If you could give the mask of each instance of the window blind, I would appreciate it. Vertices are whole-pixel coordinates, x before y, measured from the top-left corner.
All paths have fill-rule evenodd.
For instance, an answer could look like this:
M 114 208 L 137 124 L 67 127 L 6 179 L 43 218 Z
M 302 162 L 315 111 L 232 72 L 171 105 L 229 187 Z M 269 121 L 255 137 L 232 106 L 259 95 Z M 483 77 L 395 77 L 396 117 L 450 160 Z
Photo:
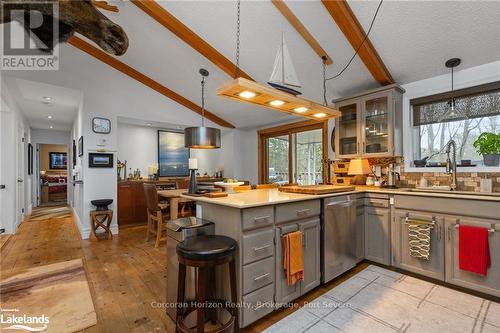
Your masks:
M 438 123 L 500 115 L 500 81 L 463 89 L 455 91 L 453 95 L 455 100 L 455 113 L 449 112 L 452 94 L 449 92 L 410 100 L 413 112 L 413 125 L 417 126 Z

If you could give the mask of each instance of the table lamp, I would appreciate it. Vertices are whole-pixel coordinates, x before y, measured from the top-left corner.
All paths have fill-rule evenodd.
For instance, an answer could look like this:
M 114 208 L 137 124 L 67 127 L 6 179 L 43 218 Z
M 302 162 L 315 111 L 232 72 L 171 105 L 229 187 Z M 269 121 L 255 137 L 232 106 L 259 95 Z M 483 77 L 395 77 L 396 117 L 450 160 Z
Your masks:
M 197 171 L 198 169 L 197 162 L 197 158 L 189 158 L 188 163 L 188 167 L 190 171 L 190 180 L 188 193 L 191 194 L 196 194 L 197 190 L 196 170 Z
M 355 175 L 355 176 L 351 182 L 352 185 L 365 185 L 366 183 L 366 175 L 372 173 L 372 171 L 369 163 L 367 159 L 358 158 L 356 159 L 351 159 L 348 170 L 348 175 Z

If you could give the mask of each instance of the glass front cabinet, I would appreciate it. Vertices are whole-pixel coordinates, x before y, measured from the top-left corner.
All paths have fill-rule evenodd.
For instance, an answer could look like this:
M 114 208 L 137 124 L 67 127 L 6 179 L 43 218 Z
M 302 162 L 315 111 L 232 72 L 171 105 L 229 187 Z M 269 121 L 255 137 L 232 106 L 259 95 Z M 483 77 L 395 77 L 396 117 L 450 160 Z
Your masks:
M 335 148 L 336 158 L 377 157 L 383 157 L 402 156 L 402 99 L 403 89 L 396 85 L 391 85 L 362 94 L 351 97 L 334 100 L 335 107 L 341 112 L 341 116 L 335 119 Z

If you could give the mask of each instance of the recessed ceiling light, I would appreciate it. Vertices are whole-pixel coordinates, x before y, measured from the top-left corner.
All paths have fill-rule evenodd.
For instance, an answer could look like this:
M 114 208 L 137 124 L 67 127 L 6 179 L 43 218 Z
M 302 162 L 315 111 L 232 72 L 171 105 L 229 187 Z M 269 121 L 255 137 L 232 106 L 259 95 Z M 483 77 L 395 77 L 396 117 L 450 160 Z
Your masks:
M 48 119 L 52 119 L 52 116 L 50 115 L 47 116 Z
M 254 92 L 245 90 L 245 91 L 240 92 L 238 95 L 243 98 L 249 99 L 254 97 L 258 95 Z
M 152 126 L 152 124 L 150 123 L 145 124 L 148 126 Z
M 274 100 L 269 103 L 269 104 L 273 106 L 281 106 L 285 104 L 285 102 L 281 100 Z
M 322 118 L 326 116 L 326 113 L 317 113 L 313 115 L 315 116 L 314 117 L 318 118 Z
M 293 110 L 298 113 L 302 113 L 307 111 L 310 110 L 306 107 L 298 107 Z
M 53 128 L 52 124 L 51 126 L 49 126 L 50 129 L 54 129 Z
M 53 100 L 51 99 L 53 98 L 46 96 L 43 97 L 44 101 L 45 101 L 49 102 Z

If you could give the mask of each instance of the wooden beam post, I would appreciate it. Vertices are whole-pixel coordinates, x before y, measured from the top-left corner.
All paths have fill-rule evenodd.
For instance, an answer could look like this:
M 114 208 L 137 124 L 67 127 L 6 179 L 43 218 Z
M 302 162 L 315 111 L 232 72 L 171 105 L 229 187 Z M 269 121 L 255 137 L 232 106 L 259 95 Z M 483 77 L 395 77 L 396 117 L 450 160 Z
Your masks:
M 73 35 L 68 41 L 68 43 L 121 72 L 170 99 L 195 112 L 201 115 L 201 107 L 189 100 L 159 83 L 151 78 L 120 61 L 103 51 L 81 39 Z M 210 112 L 205 109 L 205 118 L 221 126 L 229 128 L 234 128 L 235 126 L 221 118 Z
M 333 62 L 331 58 L 327 53 L 321 46 L 317 40 L 316 40 L 302 23 L 293 13 L 285 3 L 283 0 L 271 0 L 274 5 L 303 38 L 318 55 L 321 59 L 326 58 L 325 63 L 328 65 L 332 64 Z
M 153 0 L 132 0 L 133 3 L 142 10 L 193 48 L 221 69 L 232 78 L 242 77 L 254 81 L 250 76 L 240 69 L 238 77 L 236 75 L 236 65 L 234 64 L 228 59 L 213 47 L 195 33 L 169 12 L 156 2 Z
M 366 34 L 364 30 L 352 11 L 346 0 L 322 0 L 323 4 L 331 16 L 345 36 L 355 50 L 360 46 L 364 39 Z M 383 85 L 393 84 L 394 80 L 368 37 L 357 53 L 376 81 Z

